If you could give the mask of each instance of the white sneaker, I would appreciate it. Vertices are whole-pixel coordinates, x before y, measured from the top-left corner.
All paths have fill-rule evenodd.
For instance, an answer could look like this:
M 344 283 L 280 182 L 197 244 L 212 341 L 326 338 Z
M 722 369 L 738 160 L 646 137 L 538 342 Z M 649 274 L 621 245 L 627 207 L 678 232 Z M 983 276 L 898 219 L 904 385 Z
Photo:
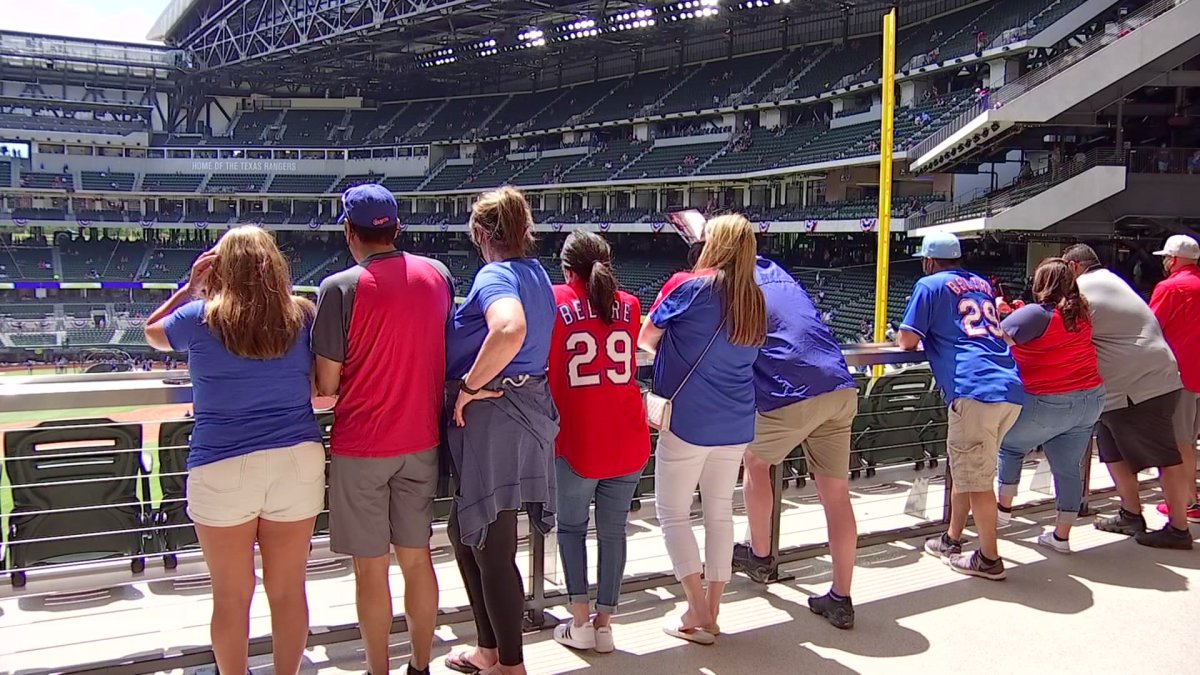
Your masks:
M 1037 538 L 1037 544 L 1051 549 L 1061 554 L 1071 554 L 1072 552 L 1068 541 L 1061 541 L 1055 538 L 1052 530 L 1044 533 Z
M 611 627 L 609 626 L 599 627 L 594 629 L 595 639 L 595 645 L 594 650 L 598 653 L 611 653 L 615 649 Z
M 1011 512 L 1007 512 L 1007 513 L 1002 510 L 998 509 L 997 512 L 997 527 L 1007 527 L 1010 523 L 1013 515 Z
M 554 640 L 558 643 L 573 649 L 582 650 L 589 650 L 597 647 L 597 634 L 590 622 L 580 626 L 573 625 L 573 620 L 569 620 L 556 626 L 554 632 Z

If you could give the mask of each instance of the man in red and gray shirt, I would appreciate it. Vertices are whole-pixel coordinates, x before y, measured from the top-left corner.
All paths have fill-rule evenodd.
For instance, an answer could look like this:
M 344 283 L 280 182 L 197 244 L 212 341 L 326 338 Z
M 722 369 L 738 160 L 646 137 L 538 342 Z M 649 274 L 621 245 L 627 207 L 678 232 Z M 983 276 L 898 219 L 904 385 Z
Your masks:
M 392 548 L 405 579 L 405 607 L 413 648 L 408 675 L 428 674 L 439 594 L 429 546 L 438 471 L 437 451 L 445 373 L 445 327 L 453 305 L 453 279 L 441 262 L 396 250 L 394 242 L 399 224 L 394 195 L 378 184 L 352 187 L 344 193 L 342 223 L 355 266 L 327 278 L 321 283 L 311 341 L 316 358 L 316 384 L 320 395 L 337 395 L 330 445 L 332 457 L 329 494 L 331 549 L 354 557 L 358 617 L 370 673 L 388 673 L 388 638 L 393 618 L 388 573 Z
M 1164 270 L 1169 276 L 1155 286 L 1151 299 L 1150 306 L 1177 361 L 1184 387 L 1175 414 L 1175 433 L 1184 466 L 1191 468 L 1189 480 L 1191 498 L 1187 516 L 1189 522 L 1200 523 L 1200 506 L 1197 502 L 1194 471 L 1196 464 L 1196 442 L 1200 432 L 1200 268 L 1197 263 L 1200 258 L 1200 243 L 1188 235 L 1178 234 L 1168 238 L 1163 249 L 1154 253 L 1162 257 Z M 1159 512 L 1168 513 L 1167 504 L 1159 504 Z

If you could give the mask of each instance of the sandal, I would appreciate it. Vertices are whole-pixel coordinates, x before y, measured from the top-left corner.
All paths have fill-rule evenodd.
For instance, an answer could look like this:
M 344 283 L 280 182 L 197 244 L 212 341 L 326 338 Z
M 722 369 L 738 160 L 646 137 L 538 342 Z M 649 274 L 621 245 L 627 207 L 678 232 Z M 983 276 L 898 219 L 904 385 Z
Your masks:
M 461 651 L 456 653 L 452 653 L 446 656 L 444 660 L 444 665 L 451 670 L 461 673 L 473 675 L 486 669 L 477 666 L 469 660 L 469 651 Z
M 715 643 L 715 637 L 705 629 L 699 627 L 695 628 L 685 629 L 678 621 L 669 622 L 663 626 L 663 632 L 668 635 L 674 637 L 687 641 L 702 645 L 711 645 Z

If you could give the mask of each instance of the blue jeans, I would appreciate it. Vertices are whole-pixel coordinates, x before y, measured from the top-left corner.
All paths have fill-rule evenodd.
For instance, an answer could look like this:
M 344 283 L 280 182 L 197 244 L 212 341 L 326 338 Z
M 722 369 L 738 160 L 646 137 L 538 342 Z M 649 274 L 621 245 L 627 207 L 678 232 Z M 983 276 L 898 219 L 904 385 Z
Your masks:
M 627 517 L 641 471 L 615 478 L 600 480 L 586 479 L 575 473 L 565 459 L 559 456 L 556 460 L 558 541 L 570 604 L 585 604 L 589 602 L 586 539 L 589 521 L 589 509 L 594 497 L 597 535 L 599 544 L 598 585 L 596 611 L 615 615 L 626 561 L 626 533 Z
M 1083 492 L 1082 461 L 1092 438 L 1094 427 L 1105 405 L 1105 388 L 1101 386 L 1093 389 L 1065 394 L 1049 395 L 1026 394 L 1021 413 L 1013 427 L 1006 434 L 1001 444 L 998 471 L 1000 496 L 1016 496 L 1023 461 L 1028 452 L 1042 445 L 1053 476 L 1059 523 L 1070 523 L 1074 521 L 1082 504 Z

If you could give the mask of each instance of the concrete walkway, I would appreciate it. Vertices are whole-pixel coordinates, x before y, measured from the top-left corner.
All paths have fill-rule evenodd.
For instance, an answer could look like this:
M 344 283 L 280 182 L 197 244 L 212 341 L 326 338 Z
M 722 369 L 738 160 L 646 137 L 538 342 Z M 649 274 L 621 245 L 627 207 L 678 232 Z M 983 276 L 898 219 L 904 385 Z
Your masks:
M 901 541 L 862 550 L 854 588 L 858 625 L 851 631 L 837 631 L 807 610 L 805 598 L 827 590 L 829 561 L 819 558 L 789 567 L 796 580 L 763 588 L 739 576 L 730 584 L 720 623 L 724 633 L 712 647 L 684 644 L 660 632 L 665 617 L 681 610 L 679 587 L 653 589 L 625 596 L 615 634 L 617 653 L 604 655 L 574 653 L 552 642 L 550 629 L 526 636 L 526 656 L 530 674 L 579 672 L 606 675 L 861 673 L 1128 673 L 1200 674 L 1200 591 L 1200 549 L 1190 552 L 1152 550 L 1093 528 L 1089 519 L 1081 522 L 1071 541 L 1077 553 L 1065 557 L 1037 546 L 1033 541 L 1053 515 L 1045 514 L 1034 519 L 1018 517 L 1002 534 L 1001 551 L 1009 565 L 1009 579 L 1000 583 L 960 576 L 921 551 L 922 540 Z M 303 672 L 362 673 L 364 667 L 358 642 L 311 649 Z M 470 643 L 473 635 L 466 625 L 440 628 L 433 673 L 447 673 L 440 660 L 452 647 Z M 409 649 L 400 634 L 393 645 L 393 668 L 401 674 Z M 272 672 L 267 658 L 253 660 L 255 675 Z M 1101 502 L 1100 510 L 1113 510 L 1112 502 Z M 1154 512 L 1151 527 L 1163 523 Z

